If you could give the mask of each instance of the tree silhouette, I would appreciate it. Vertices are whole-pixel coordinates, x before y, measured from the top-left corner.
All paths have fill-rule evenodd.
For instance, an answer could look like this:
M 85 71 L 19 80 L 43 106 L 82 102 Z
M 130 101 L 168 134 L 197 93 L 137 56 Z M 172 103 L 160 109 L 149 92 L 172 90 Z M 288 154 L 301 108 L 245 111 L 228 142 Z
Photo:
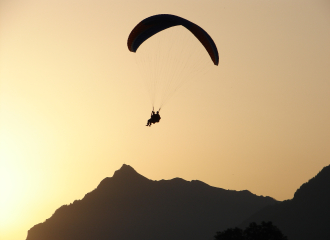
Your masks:
M 221 232 L 217 232 L 215 236 L 214 235 L 215 240 L 287 240 L 287 237 L 283 235 L 281 231 L 275 226 L 270 222 L 264 222 L 264 221 L 259 225 L 258 225 L 254 222 L 250 223 L 250 225 L 243 231 L 242 229 L 238 228 L 230 228 Z

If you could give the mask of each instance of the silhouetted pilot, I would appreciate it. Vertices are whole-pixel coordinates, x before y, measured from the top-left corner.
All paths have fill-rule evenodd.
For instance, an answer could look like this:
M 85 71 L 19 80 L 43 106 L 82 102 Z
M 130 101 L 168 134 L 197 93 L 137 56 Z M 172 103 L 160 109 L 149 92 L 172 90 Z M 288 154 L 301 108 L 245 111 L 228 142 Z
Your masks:
M 148 121 L 146 126 L 151 126 L 151 124 L 155 124 L 155 123 L 160 121 L 161 118 L 159 114 L 159 111 L 156 112 L 156 113 L 153 111 L 152 111 L 150 119 Z

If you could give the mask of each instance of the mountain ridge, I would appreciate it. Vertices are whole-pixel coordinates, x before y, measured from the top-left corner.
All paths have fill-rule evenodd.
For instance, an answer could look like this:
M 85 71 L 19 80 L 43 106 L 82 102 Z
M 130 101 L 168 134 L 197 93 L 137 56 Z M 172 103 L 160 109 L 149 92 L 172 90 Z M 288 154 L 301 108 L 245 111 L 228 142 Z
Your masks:
M 65 240 L 106 239 L 127 240 L 132 238 L 145 240 L 157 238 L 161 240 L 169 239 L 176 240 L 187 238 L 194 240 L 212 238 L 216 231 L 237 225 L 253 213 L 268 205 L 279 202 L 269 197 L 257 196 L 247 191 L 226 190 L 214 187 L 197 180 L 187 181 L 180 178 L 174 178 L 170 180 L 153 181 L 139 174 L 130 166 L 125 164 L 111 176 L 102 180 L 96 189 L 86 194 L 83 199 L 75 201 L 69 205 L 65 205 L 56 210 L 53 215 L 44 222 L 36 225 L 29 230 L 27 240 Z M 158 236 L 161 231 L 162 235 Z
M 330 223 L 330 165 L 325 167 L 314 177 L 299 187 L 296 191 L 293 198 L 262 209 L 248 218 L 239 226 L 243 228 L 247 226 L 251 222 L 271 221 L 280 228 L 283 233 L 291 240 L 308 240 L 312 239 L 323 240 L 330 240 L 330 230 L 329 232 Z

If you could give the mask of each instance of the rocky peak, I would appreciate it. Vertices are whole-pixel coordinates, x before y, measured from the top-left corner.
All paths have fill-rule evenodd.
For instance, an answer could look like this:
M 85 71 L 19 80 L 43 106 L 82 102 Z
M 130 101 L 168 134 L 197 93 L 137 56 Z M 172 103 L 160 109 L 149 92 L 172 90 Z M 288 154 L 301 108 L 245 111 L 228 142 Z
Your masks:
M 114 173 L 113 177 L 107 179 L 114 181 L 118 183 L 125 184 L 129 183 L 131 186 L 132 182 L 133 184 L 138 183 L 149 181 L 152 181 L 135 171 L 135 169 L 128 165 L 124 164 L 123 164 L 121 168 Z

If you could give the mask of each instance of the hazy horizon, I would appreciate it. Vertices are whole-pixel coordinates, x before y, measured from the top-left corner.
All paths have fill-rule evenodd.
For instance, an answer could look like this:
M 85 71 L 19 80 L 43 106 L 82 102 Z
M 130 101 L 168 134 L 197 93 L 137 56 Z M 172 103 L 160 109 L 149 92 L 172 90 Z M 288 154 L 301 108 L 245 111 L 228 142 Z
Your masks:
M 235 190 L 248 190 L 257 195 L 269 196 L 281 201 L 292 198 L 295 190 L 330 163 L 330 2 L 326 0 L 231 1 L 192 0 L 140 1 L 83 1 L 1 0 L 0 5 L 0 239 L 15 240 L 25 238 L 28 229 L 50 217 L 59 206 L 70 203 L 94 189 L 102 179 L 109 177 L 125 163 L 131 166 L 144 176 L 154 180 L 180 178 L 188 180 L 199 180 L 216 187 Z M 136 24 L 146 17 L 160 13 L 175 14 L 198 24 L 211 35 L 219 51 L 219 65 L 210 67 L 201 77 L 189 72 L 182 80 L 189 82 L 169 100 L 161 111 L 161 122 L 149 128 L 145 126 L 151 111 L 150 100 L 142 77 L 137 66 L 134 54 L 127 49 L 127 37 Z M 187 41 L 187 46 L 193 46 L 194 42 Z

